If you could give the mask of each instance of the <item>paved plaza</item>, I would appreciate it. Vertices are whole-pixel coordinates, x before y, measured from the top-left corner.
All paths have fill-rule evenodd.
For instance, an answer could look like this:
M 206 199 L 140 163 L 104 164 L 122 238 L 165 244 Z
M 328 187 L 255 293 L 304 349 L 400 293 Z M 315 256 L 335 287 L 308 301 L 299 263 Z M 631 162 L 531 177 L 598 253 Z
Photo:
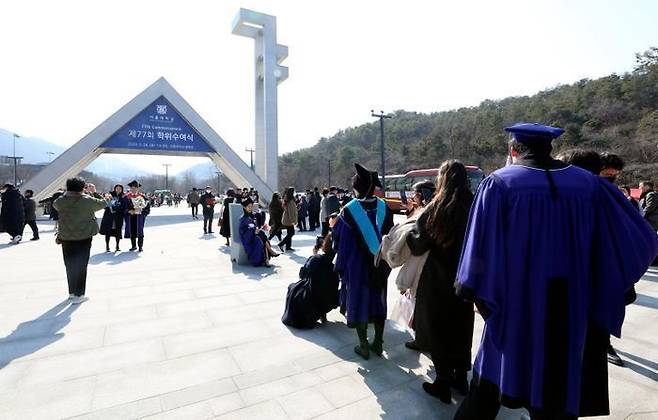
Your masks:
M 41 221 L 42 240 L 8 247 L 4 233 L 0 247 L 0 419 L 119 419 L 142 418 L 191 419 L 451 419 L 459 400 L 448 406 L 426 395 L 420 384 L 434 375 L 429 357 L 403 348 L 410 335 L 387 323 L 384 357 L 362 361 L 353 352 L 356 336 L 336 309 L 329 314 L 329 323 L 308 332 L 289 329 L 280 322 L 288 284 L 298 279 L 299 267 L 311 253 L 314 235 L 297 233 L 292 242 L 297 251 L 274 259 L 275 269 L 233 266 L 220 235 L 202 235 L 202 220 L 192 220 L 186 208 L 154 208 L 147 221 L 144 253 L 128 253 L 129 241 L 123 240 L 121 253 L 105 253 L 102 237 L 94 238 L 87 285 L 88 302 L 78 306 L 68 306 L 65 274 L 60 249 L 53 241 L 52 222 Z M 628 308 L 623 340 L 612 340 L 627 367 L 610 366 L 611 418 L 618 419 L 658 419 L 658 271 L 647 273 L 637 287 L 638 301 Z M 525 413 L 521 410 L 502 410 L 499 419 L 519 419 Z M 398 295 L 392 280 L 389 284 L 389 312 Z M 477 349 L 483 322 L 477 318 L 473 352 Z

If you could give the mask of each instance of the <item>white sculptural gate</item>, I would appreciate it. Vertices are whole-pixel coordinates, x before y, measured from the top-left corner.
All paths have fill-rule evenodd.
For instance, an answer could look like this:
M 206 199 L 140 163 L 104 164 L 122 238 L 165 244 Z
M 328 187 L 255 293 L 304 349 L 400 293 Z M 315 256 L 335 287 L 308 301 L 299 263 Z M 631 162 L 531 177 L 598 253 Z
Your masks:
M 288 68 L 279 64 L 288 56 L 288 47 L 277 44 L 276 31 L 276 17 L 241 8 L 232 24 L 232 34 L 253 38 L 255 42 L 254 54 L 255 76 L 255 168 L 256 174 L 268 184 L 274 191 L 278 191 L 278 165 L 277 88 L 278 84 L 288 78 Z
M 288 76 L 287 68 L 278 65 L 287 55 L 287 48 L 276 44 L 276 17 L 240 8 L 233 25 L 233 33 L 256 38 L 255 66 L 256 90 L 256 137 L 255 172 L 246 164 L 164 78 L 160 78 L 84 137 L 59 156 L 22 186 L 22 190 L 33 189 L 37 201 L 46 198 L 64 185 L 66 179 L 79 173 L 103 153 L 198 156 L 209 157 L 229 180 L 238 187 L 251 186 L 259 191 L 261 199 L 267 201 L 278 188 L 277 84 Z

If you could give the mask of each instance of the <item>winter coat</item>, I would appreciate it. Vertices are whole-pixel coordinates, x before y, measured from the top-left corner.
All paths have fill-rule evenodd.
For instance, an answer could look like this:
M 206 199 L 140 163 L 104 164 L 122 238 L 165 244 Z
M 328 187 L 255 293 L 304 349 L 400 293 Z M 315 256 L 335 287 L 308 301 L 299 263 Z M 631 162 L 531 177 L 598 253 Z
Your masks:
M 107 207 L 107 202 L 103 200 L 95 198 L 85 194 L 67 191 L 64 195 L 56 200 L 52 205 L 59 211 L 59 222 L 58 235 L 61 240 L 69 240 L 74 241 L 87 239 L 96 235 L 99 231 L 95 212 Z
M 210 193 L 205 193 L 200 196 L 200 202 L 202 206 L 204 212 L 211 213 L 213 213 L 216 202 L 216 200 L 214 194 Z
M 282 203 L 279 199 L 279 206 L 272 202 L 269 207 L 269 224 L 272 232 L 276 232 L 282 228 L 283 208 Z
M 222 219 L 222 224 L 220 230 L 220 235 L 226 238 L 231 238 L 230 214 L 229 212 L 230 204 L 234 202 L 234 197 L 226 197 L 223 202 Z
M 321 208 L 321 202 L 322 198 L 319 192 L 314 192 L 311 196 L 309 203 L 309 212 L 314 213 L 312 214 L 317 214 L 320 212 Z
M 298 213 L 298 219 L 304 219 L 309 216 L 308 215 L 309 209 L 308 202 L 305 200 L 301 200 L 299 204 Z
M 187 199 L 188 203 L 193 204 L 199 204 L 200 202 L 200 195 L 195 191 L 188 193 Z
M 418 285 L 412 328 L 416 331 L 416 341 L 420 347 L 431 351 L 436 363 L 442 363 L 451 368 L 468 371 L 471 366 L 471 353 L 474 319 L 473 304 L 455 295 L 454 284 L 467 222 L 465 217 L 462 226 L 459 226 L 459 238 L 446 248 L 440 245 L 429 235 L 427 225 L 428 213 L 424 212 L 419 216 L 414 229 L 407 237 L 407 243 L 413 255 L 421 255 L 429 251 Z
M 284 208 L 282 220 L 282 227 L 291 227 L 295 226 L 298 222 L 298 215 L 297 208 L 296 204 L 294 200 L 290 200 L 286 205 L 284 202 Z
M 321 214 L 323 215 L 322 220 L 327 219 L 331 214 L 336 213 L 340 211 L 340 203 L 338 199 L 335 194 L 330 194 L 326 196 L 328 197 L 323 198 L 322 203 Z
M 658 231 L 658 193 L 654 192 L 648 192 L 641 197 L 640 204 L 645 220 L 652 226 L 653 230 Z
M 121 196 L 117 196 L 115 192 L 112 192 L 113 199 L 112 200 L 105 209 L 101 222 L 99 233 L 103 235 L 109 235 L 121 239 L 122 237 L 122 229 L 124 221 L 124 214 L 126 210 L 125 206 L 126 204 L 123 194 Z
M 15 187 L 11 186 L 5 192 L 1 194 L 2 203 L 2 207 L 0 211 L 0 220 L 2 227 L 2 231 L 6 232 L 12 237 L 22 234 L 25 222 L 24 215 L 24 209 L 23 198 L 19 191 Z
M 36 202 L 31 198 L 24 197 L 23 199 L 24 213 L 24 221 L 27 222 L 36 221 Z

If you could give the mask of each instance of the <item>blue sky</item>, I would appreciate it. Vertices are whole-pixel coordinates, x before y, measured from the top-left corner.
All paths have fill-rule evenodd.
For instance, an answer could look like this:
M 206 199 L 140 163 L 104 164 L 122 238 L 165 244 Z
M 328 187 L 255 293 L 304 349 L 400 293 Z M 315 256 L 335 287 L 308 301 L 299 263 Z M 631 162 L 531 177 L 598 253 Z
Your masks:
M 481 100 L 531 94 L 548 87 L 631 70 L 635 54 L 658 44 L 658 1 L 345 1 L 229 0 L 220 2 L 156 0 L 99 2 L 72 0 L 64 2 L 41 1 L 1 3 L 0 15 L 0 127 L 27 136 L 37 136 L 65 146 L 73 144 L 160 76 L 164 76 L 246 161 L 250 155 L 242 151 L 253 144 L 253 41 L 230 34 L 231 20 L 241 6 L 278 16 L 278 42 L 289 46 L 290 78 L 279 86 L 279 148 L 283 153 L 314 144 L 321 136 L 330 136 L 339 129 L 369 121 L 369 109 L 431 112 L 478 104 Z M 161 158 L 139 157 L 139 165 L 161 169 Z M 191 159 L 177 159 L 174 172 L 198 162 Z

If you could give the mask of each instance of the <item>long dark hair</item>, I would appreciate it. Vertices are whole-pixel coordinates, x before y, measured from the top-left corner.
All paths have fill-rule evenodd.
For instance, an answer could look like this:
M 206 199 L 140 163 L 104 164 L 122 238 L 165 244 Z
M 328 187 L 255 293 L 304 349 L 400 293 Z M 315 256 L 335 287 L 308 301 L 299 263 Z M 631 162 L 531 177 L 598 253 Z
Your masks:
M 463 236 L 473 198 L 466 168 L 462 163 L 456 160 L 447 160 L 439 167 L 436 183 L 436 192 L 433 198 L 424 211 L 427 215 L 427 232 L 441 247 L 447 248 L 456 241 L 461 241 Z
M 278 210 L 283 211 L 283 207 L 281 201 L 280 196 L 278 192 L 274 192 L 272 196 L 272 198 L 269 204 L 269 209 L 271 214 L 274 209 L 274 211 Z
M 284 195 L 284 204 L 288 205 L 288 202 L 293 201 L 295 201 L 294 188 L 295 187 L 289 187 L 285 190 Z

